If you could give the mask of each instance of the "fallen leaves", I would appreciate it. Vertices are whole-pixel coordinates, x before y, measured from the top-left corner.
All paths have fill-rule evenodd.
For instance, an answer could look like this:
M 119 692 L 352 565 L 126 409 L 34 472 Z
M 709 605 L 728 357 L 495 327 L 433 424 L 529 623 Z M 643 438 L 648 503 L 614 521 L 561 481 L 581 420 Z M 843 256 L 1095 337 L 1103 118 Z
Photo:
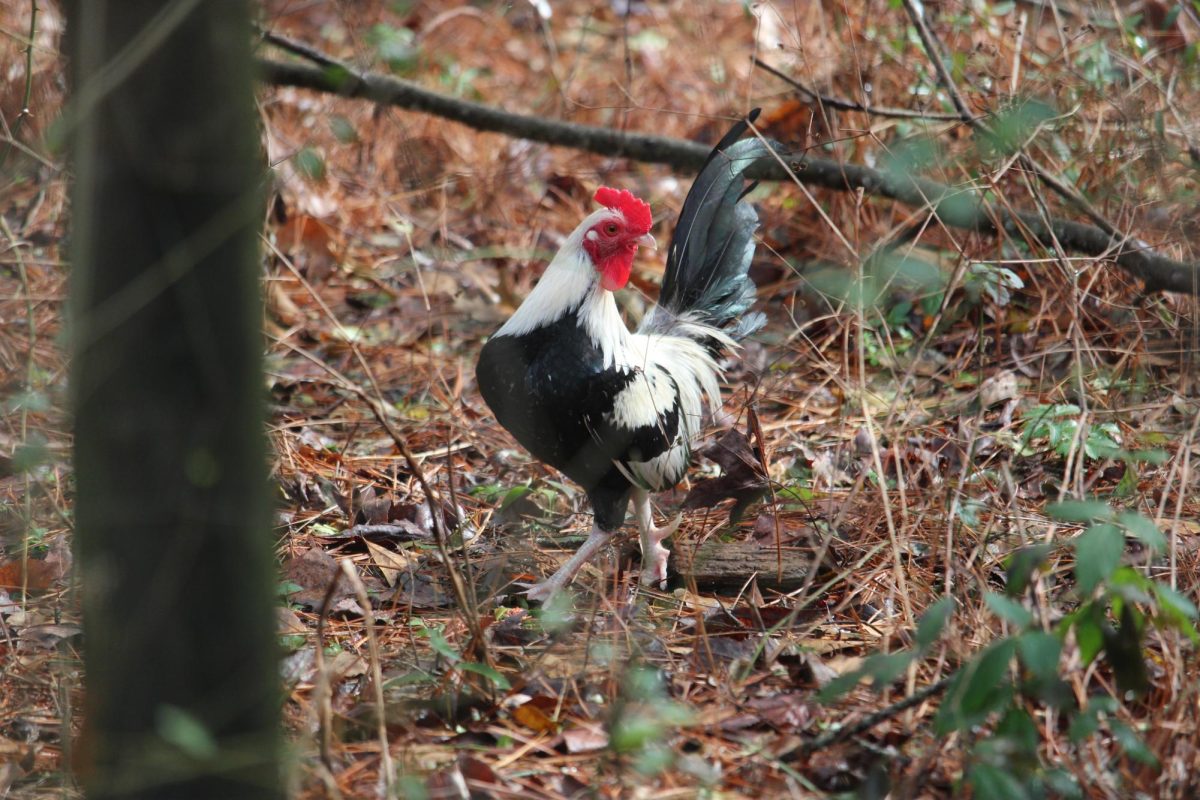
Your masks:
M 527 702 L 514 708 L 511 712 L 512 718 L 519 724 L 535 733 L 553 733 L 558 731 L 558 724 L 546 713 L 552 710 L 558 705 L 557 701 L 546 696 L 532 698 Z
M 729 499 L 736 500 L 729 514 L 730 524 L 736 524 L 750 505 L 763 497 L 769 490 L 768 478 L 762 467 L 761 454 L 752 446 L 746 435 L 732 428 L 715 441 L 704 446 L 698 453 L 722 466 L 723 474 L 718 477 L 697 481 L 683 502 L 683 509 L 712 508 Z

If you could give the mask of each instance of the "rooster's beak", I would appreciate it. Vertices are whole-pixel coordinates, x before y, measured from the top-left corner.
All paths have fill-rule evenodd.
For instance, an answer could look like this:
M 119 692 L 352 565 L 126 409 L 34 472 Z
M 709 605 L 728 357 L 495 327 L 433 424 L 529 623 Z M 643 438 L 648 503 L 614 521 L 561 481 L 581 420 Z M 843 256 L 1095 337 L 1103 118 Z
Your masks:
M 654 238 L 651 234 L 647 233 L 635 239 L 635 243 L 640 246 L 646 247 L 652 250 L 657 250 L 657 244 Z

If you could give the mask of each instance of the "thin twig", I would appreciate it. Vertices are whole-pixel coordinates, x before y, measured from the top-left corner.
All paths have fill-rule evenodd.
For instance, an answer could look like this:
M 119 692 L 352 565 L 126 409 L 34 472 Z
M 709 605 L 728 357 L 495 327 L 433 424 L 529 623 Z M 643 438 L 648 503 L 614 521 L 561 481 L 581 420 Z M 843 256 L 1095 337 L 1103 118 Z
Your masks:
M 751 56 L 752 61 L 755 66 L 778 78 L 810 99 L 826 107 L 849 111 L 855 111 L 886 118 L 921 119 L 939 121 L 960 121 L 958 114 L 876 106 L 868 106 L 858 102 L 826 95 L 809 88 L 797 79 L 782 72 L 756 56 Z
M 301 57 L 321 66 L 332 67 L 339 67 L 340 63 L 335 59 L 307 44 L 278 33 L 259 28 L 256 29 L 263 40 L 285 51 Z
M 318 613 L 314 666 L 317 679 L 313 694 L 317 705 L 318 723 L 318 742 L 320 759 L 326 768 L 332 772 L 333 768 L 332 755 L 332 693 L 331 682 L 325 668 L 324 652 L 325 648 L 325 627 L 332 601 L 341 576 L 341 572 L 335 572 L 326 589 Z
M 952 187 L 908 173 L 884 172 L 865 167 L 796 153 L 780 163 L 764 160 L 747 172 L 750 179 L 794 181 L 794 173 L 803 172 L 805 184 L 843 191 L 858 191 L 930 210 L 946 225 L 989 235 L 1022 231 L 1047 247 L 1055 238 L 1065 247 L 1089 256 L 1112 259 L 1127 272 L 1145 283 L 1145 292 L 1169 291 L 1200 295 L 1200 264 L 1177 261 L 1155 253 L 1147 243 L 1112 235 L 1097 227 L 1068 220 L 1054 220 L 1047 226 L 1036 213 L 996 208 L 975 191 Z M 261 78 L 270 85 L 304 88 L 402 107 L 456 121 L 478 130 L 498 132 L 525 139 L 643 162 L 665 164 L 682 171 L 696 171 L 702 166 L 710 150 L 709 146 L 662 136 L 631 133 L 513 113 L 483 104 L 445 96 L 393 77 L 353 71 L 343 65 L 333 69 L 259 59 L 258 66 Z
M 0 213 L 0 230 L 10 243 L 10 248 L 17 265 L 21 289 L 25 303 L 28 345 L 24 383 L 25 396 L 20 403 L 19 434 L 21 442 L 28 442 L 29 426 L 30 398 L 33 394 L 37 369 L 36 362 L 37 326 L 26 261 L 23 252 L 24 243 L 17 238 L 4 216 Z M 22 610 L 27 611 L 30 598 L 28 589 L 31 541 L 31 533 L 22 537 L 21 586 Z M 29 531 L 33 530 L 33 471 L 25 470 L 24 475 L 25 490 L 24 517 Z
M 939 41 L 924 19 L 923 12 L 916 7 L 915 0 L 901 0 L 921 40 L 927 56 L 962 120 L 972 127 L 988 135 L 996 135 L 982 118 L 975 114 L 967 107 L 966 100 L 958 89 L 945 62 Z M 1122 233 L 1077 190 L 1052 173 L 1023 150 L 1018 155 L 1018 160 L 1024 168 L 1034 173 L 1042 183 L 1083 213 L 1114 240 L 1127 241 L 1130 237 Z
M 802 745 L 801 752 L 808 755 L 864 733 L 876 725 L 922 702 L 945 689 L 954 677 L 953 673 L 888 706 L 864 718 L 853 725 L 830 731 Z
M 383 797 L 391 799 L 394 770 L 388 742 L 386 711 L 381 661 L 372 608 L 367 590 L 355 570 L 353 563 L 348 559 L 342 559 L 340 563 L 341 571 L 351 586 L 363 610 L 373 687 L 374 699 L 377 706 L 377 731 L 381 753 L 381 774 L 383 789 Z
M 30 108 L 32 93 L 33 71 L 33 51 L 37 28 L 38 5 L 37 0 L 31 0 L 31 16 L 29 30 L 29 37 L 25 51 L 25 81 L 21 108 L 12 127 L 8 142 L 3 155 L 0 159 L 0 169 L 4 166 L 7 162 L 22 126 L 26 118 L 32 115 Z

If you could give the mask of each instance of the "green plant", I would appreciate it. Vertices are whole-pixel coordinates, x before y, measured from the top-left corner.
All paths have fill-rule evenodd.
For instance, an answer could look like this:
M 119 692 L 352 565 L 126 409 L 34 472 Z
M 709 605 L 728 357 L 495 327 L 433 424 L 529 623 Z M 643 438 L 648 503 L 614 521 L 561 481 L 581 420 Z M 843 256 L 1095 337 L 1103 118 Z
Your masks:
M 610 748 L 619 755 L 632 757 L 635 769 L 644 774 L 655 774 L 671 766 L 674 760 L 674 751 L 667 745 L 666 737 L 669 732 L 692 721 L 693 715 L 688 707 L 670 698 L 661 672 L 651 667 L 633 665 L 628 668 L 623 677 L 621 690 L 617 695 L 608 724 Z
M 367 35 L 367 42 L 374 46 L 380 59 L 396 74 L 405 75 L 412 73 L 417 66 L 420 51 L 413 31 L 405 27 L 397 28 L 380 22 L 372 27 Z
M 1138 539 L 1150 553 L 1161 552 L 1166 542 L 1151 520 L 1135 512 L 1116 511 L 1101 501 L 1074 501 L 1052 505 L 1048 511 L 1059 520 L 1090 523 L 1083 533 L 1071 540 L 1078 606 L 1055 625 L 1039 618 L 1022 601 L 1029 592 L 1034 576 L 1055 548 L 1047 543 L 1018 551 L 1009 559 L 1006 592 L 985 594 L 986 606 L 1009 626 L 1012 634 L 997 640 L 967 662 L 953 678 L 934 724 L 941 736 L 956 732 L 970 738 L 982 724 L 994 723 L 991 737 L 980 737 L 973 743 L 966 779 L 979 797 L 1083 796 L 1074 776 L 1064 768 L 1043 765 L 1038 756 L 1039 735 L 1034 715 L 1040 708 L 1056 710 L 1068 720 L 1070 741 L 1076 746 L 1106 726 L 1127 756 L 1148 765 L 1157 761 L 1131 725 L 1117 717 L 1121 698 L 1103 694 L 1093 695 L 1081 709 L 1060 672 L 1062 649 L 1072 643 L 1084 669 L 1102 655 L 1111 670 L 1121 697 L 1137 697 L 1148 689 L 1143 642 L 1147 626 L 1177 631 L 1196 642 L 1195 607 L 1183 596 L 1122 562 L 1127 536 Z
M 1045 404 L 1033 407 L 1023 414 L 1024 433 L 1016 454 L 1023 456 L 1033 455 L 1043 451 L 1032 444 L 1045 440 L 1048 448 L 1064 458 L 1068 456 L 1078 436 L 1081 409 L 1073 404 Z M 1089 458 L 1115 458 L 1126 452 L 1121 448 L 1120 429 L 1114 422 L 1090 424 L 1081 445 L 1085 456 Z
M 987 262 L 974 262 L 969 265 L 964 276 L 964 287 L 973 305 L 978 302 L 980 296 L 986 296 L 993 305 L 1003 307 L 1011 303 L 1011 291 L 1024 288 L 1024 283 L 1016 273 L 1004 266 Z
M 428 640 L 432 649 L 440 656 L 444 658 L 452 670 L 461 673 L 470 673 L 481 676 L 488 680 L 496 690 L 507 691 L 511 689 L 511 684 L 505 676 L 494 668 L 486 664 L 465 661 L 462 656 L 447 640 L 441 627 L 430 627 L 423 619 L 415 618 L 409 622 L 414 631 Z
M 1200 642 L 1194 623 L 1198 611 L 1186 597 L 1124 562 L 1126 537 L 1138 540 L 1151 555 L 1162 551 L 1166 540 L 1151 520 L 1135 512 L 1116 510 L 1098 501 L 1072 501 L 1052 505 L 1048 511 L 1060 521 L 1086 523 L 1086 529 L 1068 543 L 1074 557 L 1076 607 L 1056 623 L 1038 616 L 1031 597 L 1035 576 L 1057 547 L 1047 542 L 1018 550 L 1008 560 L 1004 593 L 988 592 L 983 597 L 988 610 L 1010 631 L 964 661 L 949 681 L 934 723 L 934 732 L 943 737 L 957 734 L 967 750 L 964 779 L 977 798 L 1083 797 L 1076 775 L 1065 766 L 1048 764 L 1041 758 L 1038 715 L 1054 712 L 1067 722 L 1070 742 L 1077 746 L 1106 728 L 1126 756 L 1149 766 L 1158 762 L 1133 726 L 1120 718 L 1121 699 L 1139 697 L 1149 686 L 1143 647 L 1146 628 L 1177 632 L 1194 642 Z M 839 696 L 867 677 L 877 689 L 893 682 L 936 641 L 954 605 L 947 598 L 933 604 L 920 620 L 912 649 L 868 657 L 860 668 L 833 681 L 822 694 L 825 699 Z M 1081 708 L 1063 675 L 1063 651 L 1074 646 L 1082 669 L 1103 657 L 1114 677 L 1119 696 L 1095 693 Z
M 1114 492 L 1117 497 L 1127 497 L 1136 493 L 1138 481 L 1138 462 L 1161 463 L 1167 457 L 1161 449 L 1130 449 L 1122 445 L 1120 427 L 1114 422 L 1092 423 L 1079 443 L 1080 408 L 1072 404 L 1047 404 L 1033 407 L 1022 415 L 1023 432 L 1014 448 L 1018 456 L 1029 456 L 1048 451 L 1054 452 L 1063 458 L 1067 457 L 1073 447 L 1079 447 L 1084 457 L 1091 459 L 1115 459 L 1125 462 L 1126 470 Z M 1155 436 L 1143 436 L 1144 443 L 1154 443 Z M 1043 441 L 1045 449 L 1034 445 Z

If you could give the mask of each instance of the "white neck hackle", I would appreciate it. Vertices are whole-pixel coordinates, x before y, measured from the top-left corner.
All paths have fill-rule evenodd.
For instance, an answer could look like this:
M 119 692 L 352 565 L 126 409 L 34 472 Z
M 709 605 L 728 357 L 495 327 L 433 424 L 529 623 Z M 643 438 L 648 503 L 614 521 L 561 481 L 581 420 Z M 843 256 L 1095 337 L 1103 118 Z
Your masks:
M 572 312 L 603 354 L 605 368 L 628 363 L 627 344 L 629 332 L 621 317 L 612 294 L 600 285 L 600 276 L 590 256 L 583 247 L 584 236 L 596 224 L 616 216 L 612 210 L 602 209 L 593 213 L 578 226 L 566 240 L 536 285 L 510 319 L 496 332 L 495 336 L 521 336 L 557 321 Z

